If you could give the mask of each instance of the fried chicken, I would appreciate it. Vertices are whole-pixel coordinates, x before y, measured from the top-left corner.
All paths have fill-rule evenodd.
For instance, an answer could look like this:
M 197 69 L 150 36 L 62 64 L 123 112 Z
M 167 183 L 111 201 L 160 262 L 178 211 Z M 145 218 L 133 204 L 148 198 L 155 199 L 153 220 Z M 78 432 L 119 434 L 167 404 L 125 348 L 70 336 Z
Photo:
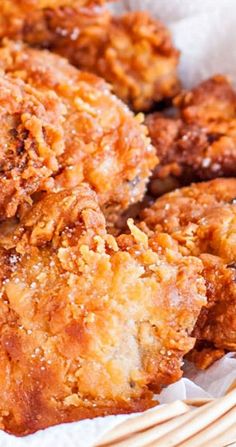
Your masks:
M 67 29 L 72 22 L 68 18 L 68 26 L 62 16 L 53 15 L 50 24 L 55 34 L 55 39 L 51 46 L 53 50 L 65 56 L 78 67 L 100 75 L 112 84 L 114 92 L 132 108 L 137 111 L 147 111 L 157 102 L 174 96 L 179 91 L 179 83 L 176 70 L 179 57 L 178 51 L 174 48 L 168 31 L 161 22 L 155 20 L 146 12 L 130 12 L 119 17 L 112 17 L 102 31 L 98 29 L 91 38 L 90 27 L 84 26 L 83 33 L 79 35 L 77 39 L 70 38 L 76 25 L 80 30 L 80 17 L 78 13 L 78 26 L 75 19 L 68 36 L 57 37 L 55 31 L 61 23 L 63 29 Z
M 7 36 L 16 39 L 22 39 L 25 33 L 28 37 L 31 33 L 31 27 L 34 27 L 35 38 L 43 37 L 43 32 L 45 28 L 44 19 L 44 11 L 51 9 L 55 9 L 73 7 L 79 8 L 90 7 L 104 3 L 104 0 L 1 0 L 0 7 L 0 39 Z
M 142 212 L 142 218 L 146 224 L 141 223 L 141 228 L 146 227 L 155 232 L 164 231 L 171 235 L 178 244 L 183 255 L 191 255 L 199 257 L 204 265 L 204 275 L 207 287 L 208 304 L 202 310 L 193 332 L 198 341 L 196 348 L 191 357 L 199 367 L 205 368 L 218 357 L 224 354 L 224 350 L 236 351 L 236 266 L 235 262 L 236 256 L 236 179 L 217 179 L 204 183 L 194 184 L 189 187 L 179 189 L 163 196 L 156 201 L 154 205 Z
M 1 0 L 1 12 L 8 20 L 12 19 L 12 21 L 22 20 L 26 18 L 29 13 L 34 13 L 34 12 L 49 8 L 54 8 L 80 6 L 80 7 L 92 5 L 99 5 L 103 4 L 106 0 Z M 20 25 L 23 27 L 23 23 Z
M 179 81 L 177 75 L 177 66 L 179 58 L 179 52 L 174 48 L 169 32 L 161 22 L 153 18 L 146 12 L 130 12 L 119 17 L 113 17 L 107 9 L 93 7 L 81 8 L 80 3 L 76 1 L 74 5 L 41 9 L 29 15 L 27 10 L 20 21 L 12 12 L 8 15 L 0 4 L 1 21 L 0 26 L 0 36 L 7 36 L 13 39 L 21 39 L 31 45 L 48 48 L 66 57 L 79 68 L 96 74 L 102 77 L 112 84 L 115 94 L 123 100 L 136 111 L 143 111 L 148 110 L 157 102 L 173 97 L 179 90 Z
M 123 211 L 130 205 L 142 199 L 151 171 L 157 163 L 154 149 L 150 144 L 150 139 L 146 137 L 147 129 L 142 124 L 143 117 L 139 114 L 136 118 L 122 102 L 110 93 L 109 86 L 101 79 L 93 75 L 82 72 L 71 66 L 65 59 L 46 51 L 30 49 L 19 44 L 7 42 L 0 50 L 0 68 L 13 78 L 21 78 L 28 84 L 36 88 L 39 93 L 50 92 L 57 94 L 64 106 L 64 121 L 63 125 L 65 150 L 59 159 L 59 170 L 54 176 L 54 190 L 74 187 L 85 179 L 98 194 L 100 204 L 110 220 L 115 220 L 118 214 Z
M 25 214 L 19 223 L 10 221 L 2 224 L 0 233 L 1 285 L 0 318 L 0 350 L 1 364 L 0 387 L 1 396 L 0 411 L 0 425 L 2 429 L 17 435 L 24 435 L 54 424 L 102 415 L 140 411 L 153 405 L 152 393 L 181 378 L 182 356 L 192 348 L 194 340 L 190 335 L 201 308 L 205 302 L 205 286 L 202 276 L 202 263 L 198 258 L 182 256 L 175 241 L 166 234 L 160 233 L 150 238 L 129 221 L 131 232 L 116 239 L 106 233 L 104 216 L 99 209 L 95 194 L 85 183 L 76 188 L 48 194 Z
M 153 144 L 156 148 L 157 154 L 160 159 L 160 163 L 155 172 L 151 185 L 151 192 L 155 195 L 161 195 L 166 184 L 169 189 L 195 181 L 211 179 L 218 177 L 228 177 L 236 175 L 236 94 L 227 78 L 218 75 L 202 83 L 191 91 L 182 93 L 175 101 L 177 108 L 176 115 L 181 115 L 174 118 L 168 118 L 156 113 L 148 116 L 146 121 Z
M 63 123 L 65 110 L 63 104 L 53 91 L 39 91 L 18 79 L 13 79 L 1 73 L 0 78 L 0 119 L 1 123 L 0 142 L 0 219 L 15 215 L 19 205 L 25 202 L 31 204 L 31 197 L 36 191 L 50 189 L 53 185 L 52 175 L 59 170 L 59 158 L 64 150 L 64 140 Z

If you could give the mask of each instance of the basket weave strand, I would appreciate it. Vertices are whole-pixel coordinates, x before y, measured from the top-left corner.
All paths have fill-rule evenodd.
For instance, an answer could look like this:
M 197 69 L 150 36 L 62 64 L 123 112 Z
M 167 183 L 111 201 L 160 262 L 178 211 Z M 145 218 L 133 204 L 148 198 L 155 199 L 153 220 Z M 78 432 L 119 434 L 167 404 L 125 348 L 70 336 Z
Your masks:
M 236 391 L 235 386 L 230 386 L 231 390 L 223 397 L 216 399 L 197 399 L 185 402 L 179 401 L 157 408 L 151 411 L 135 417 L 121 424 L 106 435 L 96 447 L 200 447 L 231 447 L 236 446 Z

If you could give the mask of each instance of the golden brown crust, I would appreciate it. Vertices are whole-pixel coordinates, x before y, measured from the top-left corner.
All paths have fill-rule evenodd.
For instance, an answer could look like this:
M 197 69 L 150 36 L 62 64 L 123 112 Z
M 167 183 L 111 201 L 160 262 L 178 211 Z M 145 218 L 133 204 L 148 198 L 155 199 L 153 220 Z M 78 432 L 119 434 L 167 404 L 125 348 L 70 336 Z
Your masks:
M 191 91 L 182 93 L 175 101 L 180 117 L 172 118 L 166 118 L 157 113 L 148 116 L 146 121 L 153 144 L 156 148 L 160 163 L 155 172 L 151 187 L 152 194 L 158 195 L 163 192 L 158 190 L 161 184 L 161 180 L 168 178 L 179 181 L 182 186 L 196 180 L 205 180 L 220 177 L 236 176 L 236 140 L 235 136 L 236 122 L 236 94 L 227 78 L 220 76 L 216 76 L 204 82 Z
M 205 343 L 200 343 L 198 344 L 197 342 L 193 350 L 188 354 L 187 354 L 186 358 L 193 363 L 194 363 L 197 368 L 204 370 L 210 367 L 213 363 L 221 358 L 225 355 L 225 350 L 221 349 L 217 349 L 212 345 L 210 344 L 205 347 Z
M 54 7 L 50 0 L 41 1 L 45 3 L 43 7 L 38 4 L 37 0 L 30 0 L 26 3 L 24 0 L 20 3 L 16 0 L 3 0 L 0 5 L 0 39 L 7 37 L 14 40 L 23 40 L 29 44 L 49 48 L 55 39 L 55 31 L 50 24 L 54 17 L 57 22 L 56 34 L 60 35 L 66 34 L 63 31 L 63 22 L 67 22 L 68 32 L 72 31 L 71 17 L 73 11 L 79 15 L 78 22 L 82 30 L 84 26 L 89 29 L 93 30 L 93 27 L 98 28 L 104 26 L 110 16 L 110 14 L 98 6 L 105 2 L 102 0 L 70 0 L 60 1 L 55 0 Z M 72 35 L 76 35 L 76 29 Z
M 95 195 L 86 184 L 72 190 L 49 193 L 26 213 L 19 224 L 13 222 L 5 223 L 0 233 L 1 285 L 0 316 L 0 355 L 1 361 L 0 390 L 1 394 L 0 411 L 1 428 L 11 433 L 23 435 L 57 423 L 104 415 L 142 410 L 153 405 L 151 389 L 157 391 L 181 377 L 182 356 L 192 348 L 194 341 L 190 334 L 202 306 L 205 302 L 205 286 L 202 277 L 202 262 L 194 257 L 182 257 L 170 236 L 161 233 L 150 239 L 129 221 L 131 233 L 120 237 L 117 241 L 105 231 L 104 217 L 98 207 Z
M 70 30 L 69 37 L 56 38 L 52 45 L 54 50 L 67 57 L 72 63 L 81 68 L 98 74 L 112 84 L 114 92 L 136 111 L 145 111 L 150 109 L 155 103 L 164 99 L 173 97 L 179 91 L 179 84 L 176 71 L 179 53 L 172 44 L 169 32 L 162 23 L 153 19 L 147 12 L 130 12 L 120 17 L 109 18 L 105 14 L 106 26 L 102 26 L 102 31 L 97 27 L 96 34 L 91 36 L 88 26 L 84 26 L 84 33 L 76 39 L 69 38 L 74 30 Z M 52 29 L 56 31 L 58 24 L 54 14 L 51 23 Z M 74 26 L 78 25 L 75 18 Z M 82 19 L 78 15 L 78 21 Z
M 62 125 L 64 118 L 64 107 L 57 95 L 53 92 L 40 92 L 22 81 L 0 74 L 0 119 L 1 123 L 0 144 L 0 188 L 1 192 L 0 201 L 0 219 L 15 215 L 20 204 L 27 202 L 31 203 L 31 195 L 39 190 L 45 190 L 54 186 L 51 176 L 59 170 L 59 158 L 64 150 L 64 134 Z
M 200 343 L 197 348 L 199 352 L 191 357 L 203 368 L 210 363 L 209 356 L 210 348 L 206 350 L 203 342 L 209 343 L 219 351 L 225 349 L 231 351 L 236 350 L 236 288 L 235 275 L 236 243 L 235 239 L 236 229 L 236 179 L 217 179 L 207 183 L 194 184 L 189 187 L 177 190 L 158 199 L 152 207 L 143 211 L 142 217 L 147 227 L 155 232 L 164 231 L 171 235 L 178 243 L 183 254 L 200 257 L 204 265 L 204 276 L 206 281 L 208 301 L 208 305 L 202 309 L 193 333 Z M 203 350 L 201 354 L 201 346 L 203 346 Z M 213 352 L 213 357 L 217 354 Z
M 95 7 L 81 8 L 78 3 L 71 6 L 45 9 L 37 11 L 30 15 L 26 14 L 21 21 L 14 19 L 14 13 L 8 18 L 6 13 L 0 9 L 2 20 L 0 24 L 0 35 L 9 37 L 14 39 L 21 38 L 29 44 L 48 48 L 66 57 L 79 68 L 96 74 L 102 77 L 112 84 L 115 93 L 135 110 L 140 111 L 149 110 L 156 102 L 173 97 L 179 90 L 179 82 L 176 71 L 180 53 L 174 47 L 169 32 L 161 22 L 153 18 L 146 12 L 130 12 L 119 17 L 112 17 L 108 10 Z
M 207 125 L 211 129 L 217 130 L 217 125 L 223 122 L 235 119 L 236 109 L 236 94 L 229 79 L 225 76 L 221 75 L 215 75 L 197 86 L 190 91 L 182 92 L 175 100 L 175 105 L 179 107 L 182 118 L 188 123 L 198 123 L 202 125 Z
M 104 3 L 104 0 L 1 0 L 0 7 L 0 38 L 8 37 L 17 40 L 25 40 L 29 43 L 45 45 L 45 42 L 49 43 L 51 33 L 46 24 L 46 18 L 48 11 L 53 10 L 58 11 L 62 8 L 89 9 L 96 9 L 96 7 Z
M 68 7 L 68 6 L 75 7 L 77 6 L 84 7 L 82 6 L 100 5 L 107 0 L 1 0 L 1 13 L 6 16 L 6 18 L 13 19 L 11 20 L 24 18 L 28 15 L 35 11 L 39 11 L 47 8 L 51 8 Z
M 146 135 L 147 130 L 142 124 L 143 119 L 140 115 L 135 117 L 122 102 L 110 93 L 109 86 L 101 79 L 93 75 L 79 71 L 68 63 L 65 59 L 45 51 L 31 49 L 17 44 L 7 42 L 0 50 L 0 67 L 12 76 L 20 78 L 40 91 L 51 90 L 57 93 L 65 107 L 64 122 L 63 126 L 65 138 L 65 150 L 60 159 L 60 169 L 55 181 L 56 188 L 70 188 L 75 186 L 85 179 L 98 194 L 100 203 L 110 220 L 130 205 L 142 199 L 151 171 L 157 163 L 154 149 Z

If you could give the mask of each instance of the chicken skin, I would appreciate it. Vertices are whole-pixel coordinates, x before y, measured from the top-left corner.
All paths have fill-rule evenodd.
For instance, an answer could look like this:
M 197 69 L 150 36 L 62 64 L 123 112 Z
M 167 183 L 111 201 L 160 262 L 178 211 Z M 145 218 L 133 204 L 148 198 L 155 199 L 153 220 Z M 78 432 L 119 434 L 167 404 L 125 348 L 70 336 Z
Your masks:
M 206 180 L 221 177 L 236 176 L 236 94 L 227 78 L 218 75 L 202 83 L 191 91 L 184 92 L 174 100 L 177 107 L 175 118 L 168 118 L 156 113 L 149 115 L 146 121 L 153 144 L 156 148 L 157 154 L 160 159 L 160 163 L 155 172 L 151 185 L 151 192 L 155 195 L 161 195 L 165 186 L 170 189 L 180 185 L 188 184 L 192 181 Z
M 105 0 L 1 0 L 1 11 L 10 21 L 10 17 L 17 25 L 17 19 L 19 20 L 24 18 L 31 13 L 45 9 L 49 8 L 53 8 L 66 7 L 70 6 L 72 7 L 77 5 L 81 7 L 85 6 L 94 5 L 101 5 Z
M 22 217 L 20 223 L 9 221 L 1 225 L 0 250 L 1 267 L 0 334 L 0 352 L 1 362 L 0 385 L 1 396 L 0 411 L 0 425 L 2 429 L 17 435 L 24 435 L 54 424 L 102 415 L 140 411 L 153 405 L 153 392 L 181 378 L 182 357 L 194 346 L 194 339 L 190 335 L 202 306 L 206 303 L 205 285 L 202 275 L 202 261 L 191 256 L 184 258 L 178 250 L 178 245 L 169 235 L 162 233 L 149 238 L 129 220 L 130 233 L 120 236 L 117 240 L 106 232 L 104 217 L 99 208 L 95 193 L 84 183 L 76 188 L 48 194 L 34 205 Z
M 171 235 L 178 244 L 183 255 L 191 255 L 199 257 L 205 266 L 203 274 L 206 281 L 208 303 L 203 308 L 195 326 L 193 334 L 197 339 L 196 348 L 190 356 L 200 368 L 206 368 L 216 359 L 224 354 L 224 350 L 231 351 L 236 351 L 236 261 L 236 179 L 217 179 L 208 182 L 196 184 L 174 191 L 159 198 L 153 205 L 142 212 L 142 218 L 145 223 L 140 226 L 155 232 L 163 231 Z
M 110 93 L 109 86 L 101 79 L 93 75 L 82 72 L 73 67 L 64 59 L 47 51 L 35 50 L 13 43 L 7 43 L 0 50 L 0 68 L 12 78 L 19 78 L 42 94 L 49 92 L 59 98 L 63 107 L 63 125 L 65 150 L 59 158 L 59 166 L 53 177 L 52 190 L 57 190 L 74 187 L 84 180 L 88 182 L 98 194 L 100 204 L 110 221 L 115 220 L 118 214 L 122 212 L 130 205 L 141 200 L 145 192 L 147 183 L 153 169 L 157 163 L 154 149 L 150 144 L 150 139 L 146 136 L 147 130 L 142 123 L 142 115 L 135 116 L 123 103 Z
M 70 5 L 57 4 L 43 8 L 38 8 L 29 15 L 27 10 L 21 12 L 21 19 L 18 14 L 14 14 L 9 5 L 15 6 L 16 0 L 8 0 L 8 8 L 4 7 L 4 0 L 0 7 L 0 37 L 8 37 L 15 40 L 20 39 L 31 45 L 50 49 L 69 59 L 70 62 L 79 68 L 99 75 L 112 84 L 114 93 L 129 105 L 134 111 L 148 111 L 157 102 L 171 98 L 178 93 L 180 85 L 177 74 L 177 67 L 179 59 L 179 51 L 175 49 L 169 31 L 160 21 L 154 19 L 146 12 L 130 12 L 120 16 L 112 16 L 108 9 L 90 6 L 82 7 L 80 1 L 70 2 Z
M 47 22 L 53 31 L 53 40 L 49 48 L 68 58 L 73 64 L 82 69 L 95 73 L 108 81 L 112 85 L 114 93 L 128 104 L 134 111 L 148 111 L 157 102 L 171 98 L 179 91 L 179 81 L 177 75 L 177 66 L 179 58 L 179 53 L 173 46 L 169 32 L 162 23 L 154 19 L 146 12 L 129 12 L 119 17 L 108 17 L 107 12 L 103 13 L 104 19 L 101 28 L 91 23 L 91 13 L 87 14 L 88 18 L 78 13 L 73 22 L 68 11 L 52 15 L 52 19 Z M 74 37 L 74 29 L 82 29 L 77 38 Z M 98 20 L 95 14 L 94 23 Z M 60 25 L 64 31 L 60 32 Z M 59 28 L 59 36 L 56 30 Z
M 64 120 L 64 114 L 65 110 L 63 104 L 53 91 L 38 91 L 20 79 L 14 79 L 1 73 L 0 78 L 0 118 L 1 122 L 0 145 L 0 220 L 15 215 L 20 204 L 25 203 L 32 204 L 31 196 L 39 190 L 46 190 L 52 188 L 52 177 L 59 169 L 59 158 L 64 150 L 64 133 L 62 124 Z

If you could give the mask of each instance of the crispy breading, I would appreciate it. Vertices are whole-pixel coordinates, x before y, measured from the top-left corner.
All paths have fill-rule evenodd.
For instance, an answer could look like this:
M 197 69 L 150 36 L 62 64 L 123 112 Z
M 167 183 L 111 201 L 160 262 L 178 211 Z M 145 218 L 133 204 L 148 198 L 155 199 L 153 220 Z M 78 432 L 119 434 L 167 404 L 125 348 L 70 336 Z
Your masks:
M 55 193 L 49 193 L 23 216 L 21 222 L 5 222 L 0 232 L 1 286 L 0 317 L 0 353 L 1 363 L 0 386 L 0 427 L 10 433 L 24 435 L 54 424 L 102 415 L 140 411 L 153 405 L 153 392 L 179 379 L 181 374 L 182 356 L 192 348 L 195 340 L 190 335 L 201 308 L 206 301 L 201 261 L 191 256 L 182 257 L 177 245 L 168 234 L 159 233 L 150 239 L 129 220 L 129 225 L 131 232 L 116 239 L 106 233 L 104 217 L 99 208 L 95 195 L 87 185 L 83 184 L 76 188 Z
M 121 16 L 113 17 L 107 9 L 93 7 L 81 8 L 80 4 L 75 2 L 75 5 L 42 9 L 29 15 L 27 10 L 21 21 L 11 13 L 9 17 L 0 4 L 1 21 L 0 26 L 0 36 L 7 36 L 13 39 L 22 39 L 29 44 L 48 48 L 66 57 L 79 68 L 96 74 L 102 77 L 112 84 L 115 93 L 136 111 L 143 111 L 148 110 L 157 102 L 173 97 L 179 90 L 180 85 L 177 74 L 177 66 L 179 58 L 179 52 L 174 48 L 169 31 L 160 21 L 154 19 L 146 12 L 130 12 Z
M 192 355 L 192 359 L 196 360 L 198 365 L 203 368 L 209 365 L 220 353 L 224 354 L 224 350 L 236 351 L 236 266 L 235 262 L 236 256 L 236 179 L 217 179 L 204 183 L 194 184 L 189 187 L 179 189 L 163 196 L 156 201 L 154 205 L 142 212 L 142 218 L 149 229 L 155 232 L 164 231 L 171 235 L 178 242 L 181 252 L 185 255 L 193 255 L 199 257 L 204 263 L 204 275 L 207 287 L 208 304 L 202 310 L 192 335 L 197 337 L 198 342 L 197 349 Z M 212 346 L 216 348 L 217 352 L 212 351 L 212 359 L 208 357 Z M 140 224 L 143 229 L 145 224 Z
M 100 75 L 112 84 L 115 93 L 136 111 L 147 111 L 157 102 L 174 96 L 179 91 L 179 83 L 176 72 L 179 57 L 179 53 L 173 46 L 169 32 L 162 23 L 154 19 L 146 12 L 130 12 L 118 17 L 106 18 L 107 25 L 102 30 L 97 27 L 96 32 L 91 32 L 90 17 L 88 13 L 87 25 L 83 16 L 78 13 L 78 25 L 75 16 L 74 23 L 66 12 L 68 22 L 64 20 L 63 15 L 53 15 L 49 25 L 54 30 L 55 36 L 50 48 L 66 57 L 78 67 Z M 56 31 L 61 23 L 62 30 L 69 28 L 70 32 L 65 36 L 56 36 Z M 80 31 L 80 22 L 82 22 L 83 31 L 76 40 L 72 32 L 77 27 Z
M 39 190 L 46 190 L 53 187 L 52 175 L 59 170 L 59 158 L 64 150 L 64 134 L 62 125 L 64 120 L 64 114 L 65 110 L 62 102 L 53 91 L 39 91 L 28 85 L 21 80 L 13 79 L 0 73 L 0 120 L 1 124 L 0 141 L 0 219 L 15 215 L 19 205 L 25 202 L 31 204 L 31 195 Z
M 80 7 L 92 5 L 100 5 L 107 0 L 1 0 L 1 13 L 6 16 L 6 18 L 14 20 L 18 19 L 19 20 L 24 18 L 25 20 L 26 15 L 43 9 L 50 8 L 55 8 L 71 6 L 71 7 L 76 6 L 80 6 Z
M 188 123 L 197 123 L 204 126 L 204 125 L 208 126 L 210 131 L 220 132 L 221 127 L 217 127 L 221 124 L 227 124 L 227 121 L 235 119 L 236 110 L 236 93 L 230 81 L 226 76 L 220 75 L 216 75 L 202 82 L 190 91 L 184 91 L 175 99 L 175 103 L 180 109 L 181 117 Z
M 145 192 L 147 183 L 152 170 L 157 162 L 154 149 L 150 144 L 150 139 L 146 136 L 147 130 L 142 124 L 143 118 L 140 114 L 136 118 L 123 103 L 110 93 L 110 88 L 103 80 L 91 74 L 82 72 L 73 67 L 63 58 L 47 51 L 31 49 L 20 44 L 7 42 L 0 50 L 0 68 L 13 77 L 21 78 L 41 92 L 49 90 L 56 92 L 65 106 L 64 122 L 63 126 L 64 134 L 65 151 L 60 158 L 60 166 L 55 181 L 55 189 L 74 187 L 85 179 L 98 194 L 100 203 L 110 220 L 116 219 L 118 213 L 122 212 L 130 205 L 141 200 Z
M 159 195 L 163 192 L 162 181 L 176 184 L 176 180 L 180 185 L 188 184 L 192 181 L 212 179 L 218 177 L 228 177 L 236 175 L 236 93 L 227 78 L 218 75 L 202 83 L 191 91 L 183 92 L 175 101 L 177 108 L 176 117 L 172 118 L 165 117 L 158 113 L 149 115 L 146 120 L 153 143 L 156 148 L 157 154 L 160 159 L 160 163 L 155 172 L 151 185 L 152 194 Z
M 47 31 L 44 21 L 44 14 L 47 10 L 54 9 L 56 10 L 61 8 L 76 7 L 74 8 L 94 7 L 105 2 L 102 0 L 1 0 L 0 5 L 0 38 L 7 37 L 15 39 L 22 39 L 25 33 L 30 38 L 32 31 L 32 27 L 34 30 L 35 40 L 39 39 L 39 36 L 45 40 L 47 36 L 42 34 Z

